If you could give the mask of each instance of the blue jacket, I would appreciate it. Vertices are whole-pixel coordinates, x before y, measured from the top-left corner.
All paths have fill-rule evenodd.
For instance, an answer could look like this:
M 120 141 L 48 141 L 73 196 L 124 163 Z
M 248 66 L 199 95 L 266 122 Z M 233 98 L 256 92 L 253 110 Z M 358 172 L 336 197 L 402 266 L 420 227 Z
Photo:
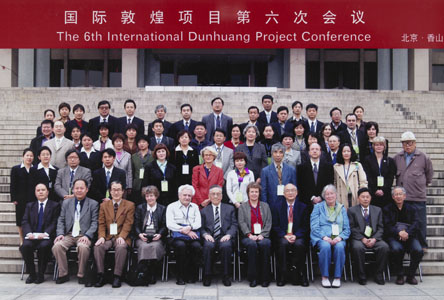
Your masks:
M 308 234 L 309 230 L 309 212 L 305 204 L 296 199 L 293 206 L 293 224 L 292 233 L 298 238 L 306 238 Z M 273 226 L 272 228 L 275 235 L 280 238 L 285 236 L 287 234 L 288 224 L 288 206 L 286 200 L 283 198 L 278 200 L 272 208 Z
M 332 223 L 328 221 L 327 212 L 323 201 L 314 206 L 311 216 L 310 221 L 311 231 L 310 236 L 312 245 L 315 246 L 319 240 L 326 236 L 330 237 L 332 234 Z M 342 231 L 339 235 L 344 241 L 348 239 L 350 235 L 350 228 L 348 216 L 345 207 L 342 207 L 341 212 L 343 220 Z
M 277 196 L 277 187 L 279 183 L 277 172 L 274 163 L 262 169 L 261 176 L 261 185 L 262 189 L 261 196 L 261 201 L 267 202 L 271 207 L 277 202 L 278 198 L 283 198 L 283 196 Z M 296 174 L 296 170 L 292 167 L 282 162 L 282 184 L 285 185 L 291 183 L 297 186 Z

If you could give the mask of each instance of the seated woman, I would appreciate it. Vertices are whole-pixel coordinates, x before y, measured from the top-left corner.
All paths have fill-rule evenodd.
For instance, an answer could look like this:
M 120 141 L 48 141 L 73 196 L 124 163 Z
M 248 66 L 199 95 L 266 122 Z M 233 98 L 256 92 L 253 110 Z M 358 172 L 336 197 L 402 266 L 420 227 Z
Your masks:
M 137 236 L 136 243 L 138 255 L 138 275 L 136 285 L 156 284 L 155 270 L 157 269 L 157 265 L 162 259 L 165 254 L 165 246 L 164 241 L 168 233 L 166 226 L 166 207 L 157 203 L 157 199 L 159 196 L 159 190 L 154 186 L 149 186 L 142 189 L 142 193 L 147 203 L 143 203 L 137 206 L 135 213 L 134 230 Z
M 311 234 L 310 232 L 311 243 L 313 247 L 317 247 L 318 251 L 319 265 L 322 277 L 322 286 L 326 288 L 333 287 L 338 289 L 341 285 L 340 279 L 345 262 L 345 251 L 346 241 L 350 235 L 350 230 L 349 221 L 346 210 L 342 204 L 336 201 L 337 197 L 336 188 L 332 185 L 328 185 L 323 188 L 322 198 L 326 200 L 315 205 L 310 220 Z M 329 270 L 332 259 L 335 265 L 334 272 L 334 280 L 330 284 L 329 275 Z
M 236 152 L 233 157 L 235 169 L 230 171 L 229 170 L 227 177 L 226 188 L 229 201 L 232 204 L 238 209 L 241 205 L 241 204 L 248 201 L 247 191 L 247 187 L 249 183 L 254 182 L 254 174 L 245 167 L 246 163 L 246 157 L 245 153 L 241 152 Z
M 268 287 L 270 282 L 270 250 L 271 248 L 270 233 L 272 225 L 272 217 L 270 209 L 267 203 L 260 201 L 261 187 L 259 183 L 250 182 L 247 187 L 248 201 L 241 204 L 239 209 L 238 220 L 241 236 L 240 236 L 242 244 L 247 250 L 247 263 L 248 269 L 247 276 L 251 287 L 257 286 L 258 282 L 264 287 Z

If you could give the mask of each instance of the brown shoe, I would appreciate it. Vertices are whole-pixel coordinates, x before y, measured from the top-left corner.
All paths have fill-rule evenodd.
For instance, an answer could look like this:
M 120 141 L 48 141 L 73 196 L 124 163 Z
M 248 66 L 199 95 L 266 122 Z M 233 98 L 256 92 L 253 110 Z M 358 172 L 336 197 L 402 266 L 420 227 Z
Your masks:
M 404 276 L 400 275 L 398 277 L 397 275 L 396 284 L 399 285 L 404 285 Z
M 407 276 L 406 281 L 408 283 L 412 285 L 417 285 L 418 283 L 415 277 L 416 276 Z

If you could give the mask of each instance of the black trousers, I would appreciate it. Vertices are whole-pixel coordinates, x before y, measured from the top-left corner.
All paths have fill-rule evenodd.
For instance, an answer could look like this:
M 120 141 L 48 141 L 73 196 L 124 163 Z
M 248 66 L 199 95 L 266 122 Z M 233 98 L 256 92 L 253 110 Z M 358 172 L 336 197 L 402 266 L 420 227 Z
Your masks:
M 289 271 L 287 267 L 288 265 L 295 266 L 298 270 L 298 272 L 302 273 L 304 269 L 305 265 L 306 255 L 306 243 L 304 239 L 296 239 L 295 243 L 290 243 L 283 237 L 277 239 L 277 272 L 282 279 Z M 291 251 L 293 255 L 289 256 L 289 251 Z
M 23 244 L 21 245 L 19 249 L 25 262 L 26 268 L 29 274 L 35 274 L 34 255 L 34 250 L 37 250 L 38 264 L 38 273 L 43 275 L 45 273 L 47 265 L 50 259 L 52 254 L 51 249 L 53 245 L 52 240 L 48 240 L 24 240 Z
M 221 263 L 223 267 L 223 275 L 226 276 L 229 274 L 230 264 L 231 258 L 233 251 L 233 242 L 231 238 L 230 240 L 223 242 L 216 240 L 215 242 L 211 242 L 204 240 L 203 245 L 204 274 L 206 276 L 212 275 L 212 270 L 214 254 L 217 249 L 220 255 Z
M 254 241 L 247 237 L 242 239 L 242 243 L 245 248 L 246 246 L 247 252 L 248 261 L 247 263 L 248 267 L 247 276 L 249 281 L 257 280 L 261 280 L 263 282 L 270 282 L 270 263 L 271 241 L 267 238 L 262 239 L 264 240 L 258 241 Z
M 369 250 L 360 240 L 352 240 L 351 244 L 352 256 L 355 263 L 355 266 L 357 270 L 357 274 L 359 279 L 366 279 L 365 266 L 365 252 Z M 386 268 L 388 253 L 389 255 L 389 247 L 386 242 L 381 240 L 376 242 L 372 249 L 375 253 L 376 263 L 376 277 L 380 277 L 382 280 L 382 274 Z
M 201 264 L 202 246 L 199 239 L 195 240 L 176 239 L 177 238 L 172 240 L 172 247 L 174 248 L 176 257 L 176 264 L 178 272 L 178 277 L 184 279 L 193 279 L 197 278 L 198 269 Z

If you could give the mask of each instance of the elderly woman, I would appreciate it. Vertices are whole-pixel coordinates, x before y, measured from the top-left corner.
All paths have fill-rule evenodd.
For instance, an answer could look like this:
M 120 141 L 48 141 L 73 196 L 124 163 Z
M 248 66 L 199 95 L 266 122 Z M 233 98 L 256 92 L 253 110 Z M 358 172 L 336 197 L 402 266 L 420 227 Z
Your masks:
M 116 153 L 116 157 L 114 162 L 114 166 L 121 169 L 125 171 L 126 175 L 126 183 L 127 195 L 130 195 L 131 193 L 133 181 L 133 177 L 131 159 L 131 155 L 123 149 L 124 141 L 125 139 L 123 135 L 119 133 L 115 133 L 112 138 L 112 142 Z
M 270 250 L 271 248 L 270 233 L 272 225 L 272 217 L 270 209 L 267 203 L 260 201 L 261 187 L 259 183 L 250 182 L 247 187 L 248 201 L 243 203 L 240 207 L 238 217 L 239 227 L 242 234 L 241 239 L 242 244 L 247 250 L 247 263 L 248 269 L 247 276 L 250 283 L 250 287 L 255 287 L 260 281 L 263 287 L 268 287 L 270 280 Z
M 285 150 L 283 162 L 291 166 L 296 169 L 297 166 L 301 164 L 301 155 L 300 151 L 298 151 L 292 148 L 292 146 L 294 142 L 294 136 L 290 134 L 286 133 L 284 133 L 281 137 L 281 141 L 284 146 L 285 146 L 286 150 Z
M 319 250 L 318 256 L 319 260 L 319 265 L 322 277 L 322 286 L 326 288 L 332 287 L 339 288 L 341 284 L 340 280 L 345 261 L 345 251 L 346 241 L 350 235 L 350 230 L 349 221 L 345 207 L 340 203 L 336 201 L 337 197 L 336 188 L 332 185 L 326 185 L 322 192 L 322 198 L 326 200 L 315 205 L 310 220 L 311 231 L 310 236 L 312 246 Z M 332 259 L 335 265 L 333 282 L 331 283 L 329 279 L 329 270 Z
M 162 259 L 165 254 L 165 246 L 164 241 L 168 232 L 166 226 L 166 207 L 157 203 L 157 199 L 159 196 L 159 191 L 156 187 L 151 185 L 142 189 L 142 194 L 147 203 L 143 203 L 137 206 L 135 213 L 134 230 L 137 236 L 136 244 L 138 255 L 138 273 L 136 285 L 144 285 L 156 283 L 156 275 L 155 277 L 156 264 Z
M 258 128 L 254 125 L 250 125 L 245 126 L 243 133 L 245 137 L 245 143 L 240 145 L 236 148 L 235 152 L 242 152 L 246 154 L 247 158 L 247 165 L 246 165 L 249 170 L 253 171 L 256 181 L 260 180 L 261 170 L 268 165 L 266 151 L 264 145 L 256 142 L 256 138 L 259 136 L 259 132 Z
M 177 135 L 177 139 L 179 143 L 175 149 L 173 159 L 177 172 L 177 182 L 178 186 L 185 184 L 192 184 L 192 172 L 195 166 L 199 165 L 199 153 L 189 145 L 192 139 L 191 134 L 185 130 L 181 130 Z
M 143 202 L 144 199 L 141 196 L 141 191 L 142 183 L 144 176 L 145 169 L 149 163 L 153 161 L 153 156 L 152 158 L 151 152 L 148 147 L 149 145 L 149 137 L 146 135 L 140 135 L 137 140 L 137 144 L 138 152 L 131 156 L 133 175 L 133 189 L 131 197 L 133 201 L 137 205 Z
M 155 160 L 151 162 L 145 167 L 144 172 L 144 177 L 142 182 L 142 186 L 153 185 L 157 187 L 160 192 L 160 196 L 158 198 L 158 203 L 166 206 L 172 202 L 177 198 L 177 186 L 175 181 L 176 175 L 176 170 L 175 166 L 167 161 L 170 153 L 166 145 L 162 144 L 158 144 L 154 147 L 152 155 Z
M 124 142 L 123 147 L 124 150 L 132 155 L 138 152 L 137 133 L 138 128 L 137 125 L 131 123 L 131 124 L 126 125 L 125 130 L 125 134 L 126 138 Z
M 236 152 L 233 157 L 235 169 L 230 171 L 229 171 L 227 175 L 226 189 L 229 200 L 236 208 L 240 208 L 241 204 L 248 201 L 247 190 L 247 186 L 252 182 L 254 182 L 254 175 L 249 169 L 245 167 L 247 158 L 243 152 Z
M 205 207 L 210 203 L 209 194 L 209 188 L 213 185 L 218 185 L 222 187 L 224 182 L 224 177 L 223 170 L 215 165 L 214 162 L 217 156 L 217 152 L 212 146 L 207 146 L 201 150 L 201 155 L 203 159 L 203 164 L 194 167 L 192 174 L 192 185 L 195 189 L 195 193 L 193 199 L 193 203 L 197 204 L 201 208 Z
M 382 208 L 391 202 L 391 198 L 390 194 L 394 179 L 397 170 L 396 165 L 393 159 L 385 155 L 386 141 L 383 136 L 373 138 L 372 149 L 373 147 L 373 154 L 367 156 L 363 162 L 363 166 L 368 180 L 368 184 L 372 197 L 371 204 Z
M 357 196 L 357 192 L 360 188 L 367 187 L 367 177 L 361 164 L 357 160 L 357 155 L 353 148 L 350 144 L 345 143 L 338 149 L 337 163 L 333 166 L 334 172 L 334 184 L 338 193 L 338 201 L 343 204 L 346 209 L 355 205 L 358 204 Z

